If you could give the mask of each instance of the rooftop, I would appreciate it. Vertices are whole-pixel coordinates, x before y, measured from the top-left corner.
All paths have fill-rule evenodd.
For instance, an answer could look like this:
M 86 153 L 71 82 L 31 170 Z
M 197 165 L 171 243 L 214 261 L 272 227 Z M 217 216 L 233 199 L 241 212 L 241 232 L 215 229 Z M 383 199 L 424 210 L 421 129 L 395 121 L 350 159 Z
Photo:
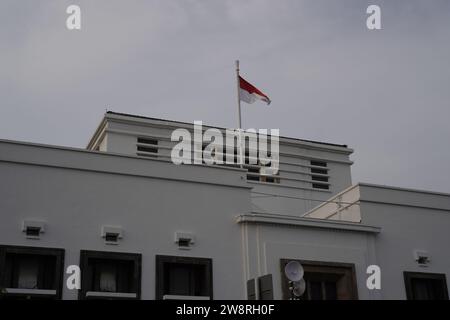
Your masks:
M 139 119 L 151 120 L 156 121 L 161 121 L 184 125 L 192 125 L 192 123 L 189 123 L 180 121 L 157 118 L 150 117 L 131 114 L 111 111 L 107 111 L 105 116 L 108 115 L 114 115 L 118 116 L 129 117 Z M 289 137 L 279 136 L 283 139 L 294 140 L 302 142 L 317 144 L 328 146 L 339 147 L 344 148 L 348 148 L 348 146 L 344 144 L 337 144 L 333 143 L 316 141 L 312 140 L 301 139 Z M 225 130 L 227 128 L 219 127 L 215 126 L 214 128 Z M 206 128 L 209 125 L 205 125 Z

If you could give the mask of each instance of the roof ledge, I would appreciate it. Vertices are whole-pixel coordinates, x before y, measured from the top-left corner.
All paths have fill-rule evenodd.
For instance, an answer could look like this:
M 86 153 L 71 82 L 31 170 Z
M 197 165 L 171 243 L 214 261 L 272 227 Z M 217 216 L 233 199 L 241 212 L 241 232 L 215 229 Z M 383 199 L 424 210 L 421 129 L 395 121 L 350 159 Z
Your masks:
M 329 229 L 368 233 L 377 234 L 381 232 L 381 227 L 371 226 L 358 223 L 345 222 L 313 218 L 307 218 L 295 216 L 252 212 L 253 213 L 239 215 L 236 220 L 237 223 L 269 224 L 275 225 L 301 227 Z

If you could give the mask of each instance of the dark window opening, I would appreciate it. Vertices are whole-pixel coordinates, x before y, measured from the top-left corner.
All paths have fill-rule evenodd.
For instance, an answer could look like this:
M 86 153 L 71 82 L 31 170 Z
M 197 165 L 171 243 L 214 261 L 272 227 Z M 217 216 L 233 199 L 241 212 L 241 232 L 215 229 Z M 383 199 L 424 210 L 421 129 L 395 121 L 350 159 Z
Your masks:
M 26 236 L 33 237 L 39 237 L 40 235 L 41 228 L 37 227 L 27 227 L 26 230 Z
M 306 288 L 304 295 L 304 300 L 338 300 L 338 284 L 339 278 L 333 277 L 333 274 L 305 274 Z
M 271 175 L 263 175 L 261 176 L 261 180 L 262 182 L 271 183 L 280 183 L 280 178 L 275 175 L 269 176 Z
M 250 164 L 250 154 L 248 149 L 245 149 L 244 156 L 244 163 L 246 164 Z
M 178 240 L 178 246 L 181 247 L 189 247 L 191 242 L 191 239 L 186 239 L 182 238 Z
M 304 269 L 304 278 L 306 285 L 306 289 L 304 293 L 300 298 L 302 300 L 342 300 L 357 299 L 357 291 L 355 269 L 353 264 L 325 262 L 303 261 L 299 261 Z M 283 299 L 290 299 L 290 294 L 288 281 L 284 274 L 284 267 L 291 260 L 285 259 L 281 260 L 282 285 Z
M 61 289 L 63 280 L 64 250 L 60 249 L 10 246 L 0 246 L 0 282 L 0 288 L 3 288 L 3 292 L 0 291 L 0 299 L 56 299 L 61 298 Z
M 93 276 L 91 280 L 91 287 L 93 291 L 104 292 L 133 292 L 132 284 L 133 270 L 133 261 L 125 261 L 102 259 L 91 259 L 88 263 L 90 269 L 91 267 Z
M 448 291 L 446 282 L 446 278 L 445 274 L 422 273 L 414 272 L 404 272 L 404 277 L 407 299 L 410 300 L 449 300 Z
M 192 258 L 184 257 L 162 256 L 156 256 L 156 299 L 172 299 L 176 296 L 184 296 L 209 297 L 211 300 L 213 295 L 212 288 L 212 260 L 205 258 Z
M 115 233 L 106 233 L 105 237 L 105 241 L 110 242 L 118 242 L 118 240 L 119 234 Z
M 262 179 L 263 182 L 271 183 L 275 183 L 275 178 L 270 176 L 263 176 Z
M 327 163 L 322 161 L 319 161 L 311 160 L 310 163 L 312 166 L 327 167 Z
M 312 168 L 310 168 L 311 174 L 311 180 L 313 181 L 312 186 L 313 189 L 316 189 L 329 190 L 329 184 L 317 183 L 315 182 L 326 182 L 330 181 L 328 176 L 324 176 L 318 175 L 316 174 L 324 174 L 324 175 L 328 174 L 328 169 Z M 327 167 L 327 163 L 326 162 L 311 160 L 310 163 L 312 166 Z
M 149 138 L 137 138 L 137 143 L 142 145 L 137 145 L 137 150 L 138 152 L 152 153 L 154 154 L 143 154 L 141 153 L 140 156 L 154 157 L 157 156 L 158 150 L 158 140 Z
M 325 175 L 329 172 L 325 169 L 311 168 L 311 173 L 320 174 L 325 174 Z
M 312 186 L 313 188 L 318 189 L 329 190 L 329 185 L 321 184 L 313 183 Z
M 206 290 L 205 283 L 202 279 L 205 273 L 205 265 L 199 265 L 183 264 L 179 263 L 173 264 L 170 263 L 165 266 L 164 286 L 166 289 L 164 293 L 173 295 L 200 296 L 204 295 Z
M 137 141 L 138 143 L 154 145 L 158 145 L 158 140 L 154 139 L 144 138 L 138 138 Z
M 153 153 L 157 153 L 158 151 L 158 149 L 156 148 L 141 146 L 137 146 L 137 151 L 144 152 Z
M 259 172 L 259 168 L 249 168 L 247 169 L 249 173 L 253 173 L 247 175 L 247 180 L 254 181 L 259 181 L 260 179 Z
M 141 254 L 89 251 L 81 251 L 80 258 L 80 263 L 82 279 L 82 287 L 79 293 L 79 299 L 140 299 L 141 268 Z

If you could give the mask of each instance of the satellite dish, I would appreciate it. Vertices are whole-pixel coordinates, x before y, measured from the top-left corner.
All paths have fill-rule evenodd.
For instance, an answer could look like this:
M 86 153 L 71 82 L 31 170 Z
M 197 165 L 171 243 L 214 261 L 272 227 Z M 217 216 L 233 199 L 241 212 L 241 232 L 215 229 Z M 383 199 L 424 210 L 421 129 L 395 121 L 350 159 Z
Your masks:
M 290 262 L 286 264 L 284 271 L 286 276 L 289 280 L 294 282 L 299 281 L 303 278 L 304 272 L 304 270 L 300 263 L 296 261 L 290 261 Z
M 297 297 L 299 297 L 303 295 L 306 289 L 306 283 L 304 279 L 302 277 L 302 279 L 298 281 L 293 283 L 293 294 Z

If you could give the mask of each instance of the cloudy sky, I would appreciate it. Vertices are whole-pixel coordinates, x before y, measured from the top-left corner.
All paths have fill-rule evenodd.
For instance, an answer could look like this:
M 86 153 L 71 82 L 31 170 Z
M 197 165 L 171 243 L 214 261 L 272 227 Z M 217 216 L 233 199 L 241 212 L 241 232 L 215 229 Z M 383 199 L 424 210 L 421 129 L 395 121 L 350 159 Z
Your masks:
M 71 0 L 0 0 L 0 138 L 84 148 L 106 110 L 186 121 L 201 120 L 212 125 L 235 127 L 237 122 L 234 59 L 240 59 L 242 75 L 268 94 L 273 102 L 269 108 L 263 104 L 243 105 L 243 127 L 280 129 L 282 135 L 328 142 L 347 144 L 354 149 L 353 182 L 365 182 L 450 192 L 450 32 L 450 0 L 405 0 L 387 1 L 343 0 L 335 1 L 301 0 L 99 0 L 91 1 Z M 382 30 L 371 31 L 366 28 L 366 8 L 371 4 L 380 5 L 382 12 Z M 82 31 L 66 30 L 66 7 L 74 3 L 81 7 Z

